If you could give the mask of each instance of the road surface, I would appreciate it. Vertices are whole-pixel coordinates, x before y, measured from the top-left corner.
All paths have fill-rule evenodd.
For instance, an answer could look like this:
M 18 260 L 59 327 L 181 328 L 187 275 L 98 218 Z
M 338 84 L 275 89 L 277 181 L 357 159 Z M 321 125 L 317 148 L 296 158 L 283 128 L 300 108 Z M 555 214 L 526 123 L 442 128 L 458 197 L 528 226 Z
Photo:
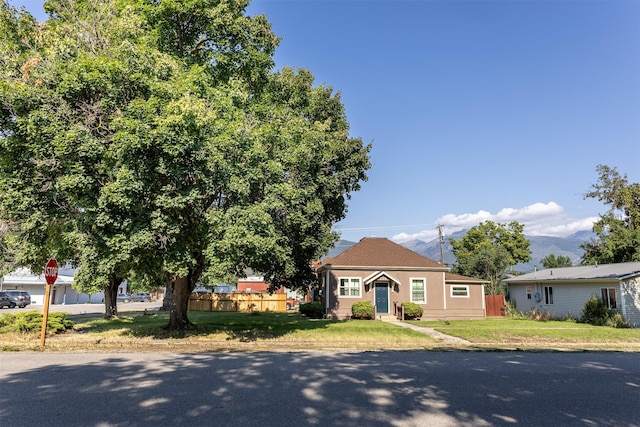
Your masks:
M 636 426 L 640 425 L 640 353 L 624 353 L 415 352 L 321 353 L 222 353 L 190 354 L 151 353 L 0 353 L 0 423 L 2 427 L 25 426 L 280 426 Z

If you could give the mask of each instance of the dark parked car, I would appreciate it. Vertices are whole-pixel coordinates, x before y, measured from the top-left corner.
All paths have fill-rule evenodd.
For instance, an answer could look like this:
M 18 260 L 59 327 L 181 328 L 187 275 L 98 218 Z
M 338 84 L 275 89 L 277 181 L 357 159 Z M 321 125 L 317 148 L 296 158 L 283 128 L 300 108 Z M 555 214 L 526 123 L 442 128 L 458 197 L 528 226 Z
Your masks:
M 131 296 L 131 300 L 135 302 L 149 302 L 151 301 L 151 297 L 149 293 L 141 292 L 140 293 L 136 293 Z
M 127 294 L 119 293 L 121 294 L 117 294 L 117 301 L 127 303 L 131 301 L 131 296 Z
M 6 290 L 5 293 L 9 296 L 10 300 L 13 304 L 12 308 L 16 306 L 23 308 L 31 304 L 31 297 L 29 293 L 25 291 L 11 290 Z
M 15 306 L 6 292 L 0 292 L 0 308 L 5 307 L 12 308 Z

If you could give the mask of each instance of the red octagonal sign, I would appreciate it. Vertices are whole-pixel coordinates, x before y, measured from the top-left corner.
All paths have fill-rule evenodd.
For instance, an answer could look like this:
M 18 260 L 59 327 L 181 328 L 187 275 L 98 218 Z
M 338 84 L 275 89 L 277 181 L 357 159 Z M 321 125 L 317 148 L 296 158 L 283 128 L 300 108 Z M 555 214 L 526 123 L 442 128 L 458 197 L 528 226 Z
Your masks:
M 52 259 L 49 259 L 45 267 L 45 279 L 47 284 L 52 285 L 54 284 L 58 276 L 58 264 L 56 260 L 57 259 L 50 258 Z

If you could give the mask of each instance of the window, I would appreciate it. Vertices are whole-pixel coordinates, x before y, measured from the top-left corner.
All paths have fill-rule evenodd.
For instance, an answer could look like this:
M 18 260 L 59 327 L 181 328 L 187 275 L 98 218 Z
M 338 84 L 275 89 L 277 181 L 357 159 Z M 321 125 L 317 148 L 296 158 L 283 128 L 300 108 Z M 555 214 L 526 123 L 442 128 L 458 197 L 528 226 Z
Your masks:
M 349 297 L 361 297 L 361 293 L 360 278 L 340 278 L 339 293 L 340 296 Z
M 545 286 L 544 288 L 544 292 L 545 304 L 549 305 L 553 304 L 553 290 L 551 286 Z
M 469 289 L 468 285 L 454 285 L 456 286 L 451 286 L 451 297 L 466 298 L 470 297 L 469 296 Z
M 531 300 L 532 298 L 532 290 L 531 286 L 526 286 L 526 298 L 527 300 Z
M 601 288 L 602 301 L 606 304 L 608 308 L 612 309 L 616 309 L 617 307 L 616 294 L 615 288 Z
M 418 303 L 426 303 L 426 288 L 425 279 L 421 278 L 416 279 L 411 279 L 411 302 Z

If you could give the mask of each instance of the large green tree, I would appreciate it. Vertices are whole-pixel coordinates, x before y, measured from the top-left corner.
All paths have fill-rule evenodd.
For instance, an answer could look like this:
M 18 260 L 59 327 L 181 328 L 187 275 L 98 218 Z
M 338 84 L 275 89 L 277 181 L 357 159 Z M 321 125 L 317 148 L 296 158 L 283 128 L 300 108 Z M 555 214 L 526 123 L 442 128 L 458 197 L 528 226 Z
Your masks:
M 122 184 L 128 172 L 119 165 L 119 146 L 115 138 L 114 122 L 120 118 L 126 106 L 138 99 L 148 97 L 155 80 L 166 78 L 161 55 L 143 44 L 142 19 L 126 4 L 120 10 L 112 0 L 87 1 L 52 0 L 44 4 L 51 17 L 45 24 L 37 24 L 29 15 L 2 4 L 2 25 L 15 28 L 15 36 L 2 45 L 1 117 L 3 129 L 0 184 L 0 204 L 4 216 L 14 223 L 16 261 L 37 271 L 51 255 L 63 262 L 70 261 L 79 268 L 75 286 L 84 291 L 105 290 L 105 316 L 117 315 L 116 295 L 118 286 L 127 276 L 134 262 L 133 251 L 140 242 L 137 224 L 143 205 L 121 206 L 122 193 L 128 191 Z
M 598 238 L 584 242 L 581 246 L 584 250 L 581 264 L 610 263 L 640 261 L 640 183 L 630 183 L 626 174 L 622 175 L 614 168 L 604 165 L 598 165 L 596 169 L 599 175 L 598 181 L 586 195 L 587 198 L 594 198 L 609 206 L 609 211 L 605 214 L 601 215 L 599 220 L 592 227 Z
M 487 294 L 498 294 L 502 292 L 500 284 L 509 268 L 521 262 L 528 262 L 531 258 L 531 252 L 529 248 L 529 242 L 523 234 L 524 226 L 516 221 L 506 224 L 500 224 L 490 221 L 486 221 L 470 229 L 460 240 L 450 239 L 453 254 L 457 257 L 453 271 L 460 274 L 485 279 L 491 283 L 486 287 Z
M 169 329 L 181 329 L 189 325 L 188 297 L 199 279 L 243 274 L 247 267 L 263 272 L 274 288 L 285 285 L 305 289 L 313 280 L 309 263 L 335 241 L 330 225 L 344 217 L 349 192 L 357 190 L 369 166 L 368 147 L 350 136 L 340 97 L 327 87 L 313 87 L 313 76 L 307 71 L 272 73 L 272 55 L 278 41 L 265 18 L 245 16 L 246 1 L 201 0 L 181 1 L 50 0 L 44 4 L 51 17 L 44 26 L 2 2 L 2 25 L 12 30 L 1 51 L 3 77 L 0 83 L 2 132 L 0 136 L 0 217 L 12 227 L 3 227 L 3 240 L 21 242 L 10 251 L 20 265 L 36 265 L 52 255 L 78 265 L 77 286 L 105 289 L 106 316 L 117 315 L 115 290 L 125 277 L 141 283 L 166 283 L 171 292 Z

